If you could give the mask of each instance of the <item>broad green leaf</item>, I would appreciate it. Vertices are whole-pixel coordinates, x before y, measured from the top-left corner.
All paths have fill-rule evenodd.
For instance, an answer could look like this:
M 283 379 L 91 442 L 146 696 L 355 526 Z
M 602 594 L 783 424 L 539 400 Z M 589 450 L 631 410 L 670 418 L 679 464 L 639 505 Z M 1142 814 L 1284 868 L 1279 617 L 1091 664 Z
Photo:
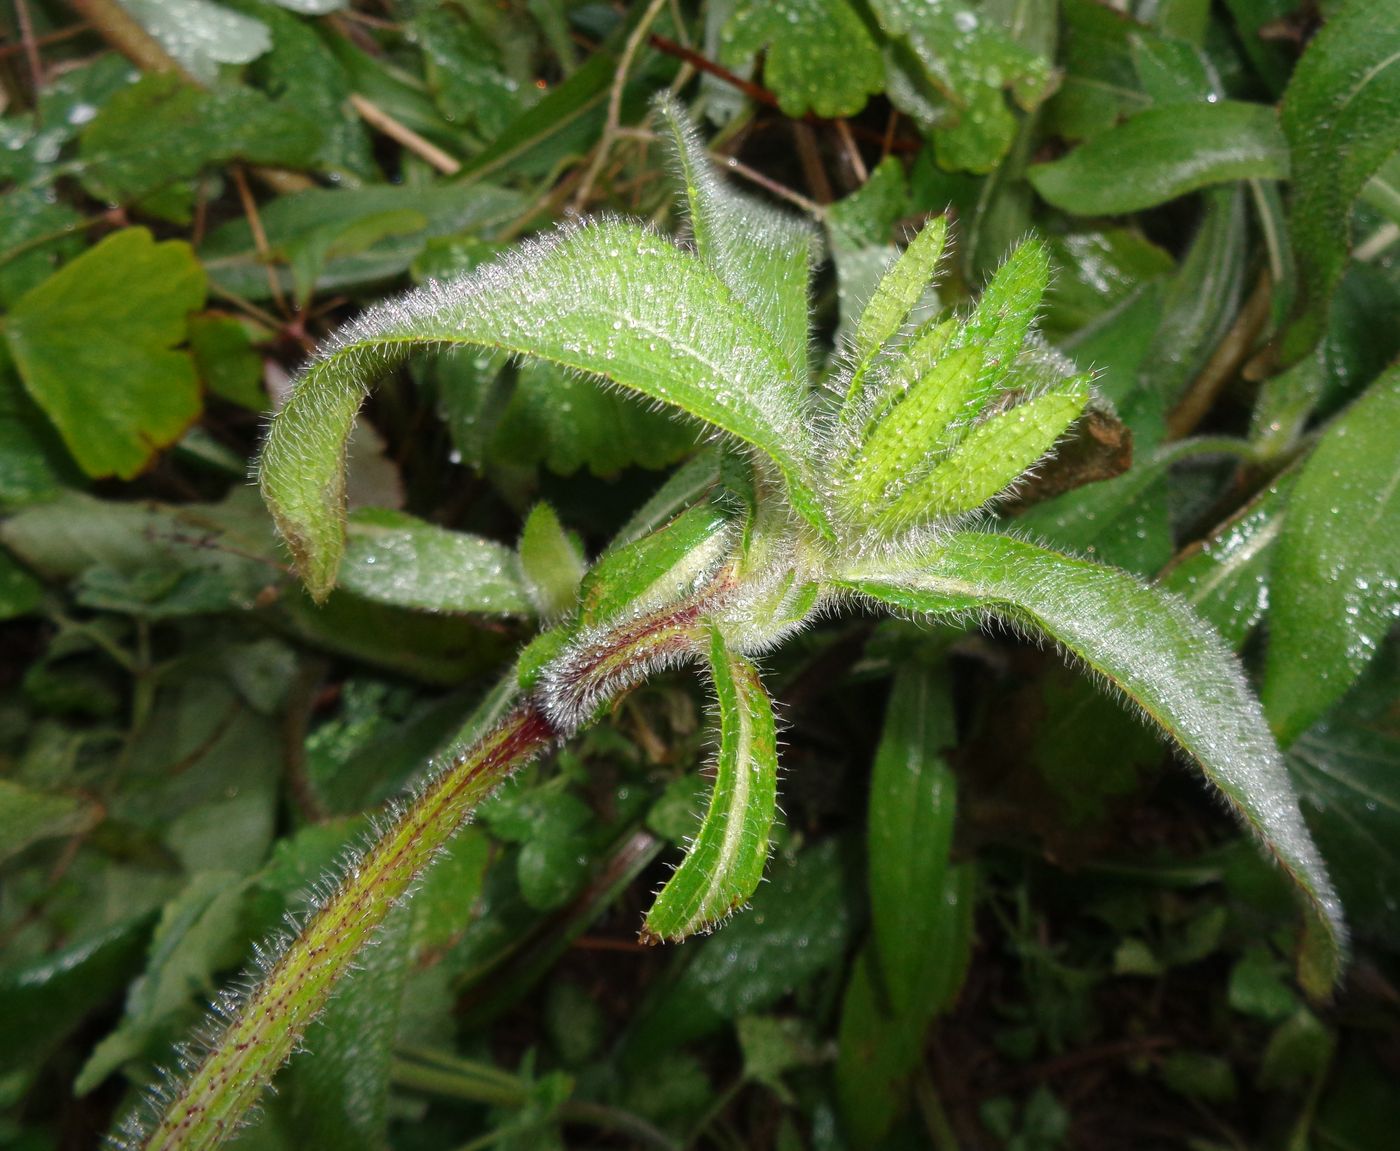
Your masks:
M 574 605 L 586 566 L 578 544 L 566 534 L 555 511 L 548 503 L 540 502 L 532 509 L 525 522 L 519 546 L 519 565 L 531 600 L 537 612 L 546 619 L 560 615 Z
M 1400 120 L 1400 8 L 1386 0 L 1351 0 L 1328 11 L 1329 19 L 1309 44 L 1293 75 L 1282 101 L 1281 118 L 1296 173 L 1289 221 L 1299 265 L 1301 294 L 1297 318 L 1285 335 L 1282 351 L 1286 363 L 1300 358 L 1324 335 L 1330 301 L 1349 255 L 1350 217 L 1353 202 L 1377 170 L 1397 151 L 1396 123 Z
M 1091 393 L 1089 376 L 1080 376 L 991 418 L 966 433 L 951 454 L 926 475 L 909 486 L 895 503 L 877 517 L 877 525 L 885 532 L 900 531 L 922 521 L 961 515 L 976 510 L 1014 483 L 1027 469 L 1043 456 L 1083 412 Z
M 847 400 L 857 391 L 860 375 L 873 356 L 898 333 L 916 304 L 931 285 L 944 249 L 947 233 L 947 218 L 940 215 L 921 229 L 882 278 L 860 316 L 852 349 L 858 368 Z
M 872 0 L 871 9 L 884 31 L 907 47 L 918 74 L 908 74 L 900 61 L 887 55 L 888 92 L 892 102 L 913 117 L 931 135 L 940 165 L 947 169 L 989 173 L 1006 154 L 1015 137 L 1017 121 L 1006 104 L 1004 90 L 1009 89 L 1017 104 L 1028 111 L 1038 106 L 1053 88 L 1053 75 L 1049 61 L 1020 43 L 1008 28 L 1006 18 L 966 0 Z
M 412 186 L 378 185 L 339 189 L 318 188 L 278 197 L 260 208 L 260 222 L 272 251 L 280 258 L 320 230 L 342 223 L 347 229 L 358 220 L 414 211 L 428 221 L 421 234 L 394 236 L 363 251 L 332 256 L 317 280 L 317 292 L 331 292 L 388 280 L 408 270 L 429 239 L 474 232 L 515 216 L 524 205 L 520 194 L 481 183 L 467 193 L 455 186 Z M 212 232 L 199 251 L 211 283 L 250 301 L 270 299 L 269 267 L 245 219 L 235 219 Z M 294 289 L 290 269 L 277 265 L 272 269 L 281 290 L 289 293 Z
M 40 791 L 10 780 L 0 779 L 0 862 L 17 854 L 33 843 L 49 838 L 77 835 L 89 830 L 102 819 L 102 810 L 91 801 L 78 796 Z
M 683 180 L 696 249 L 738 297 L 776 337 L 788 360 L 804 380 L 807 356 L 809 311 L 808 288 L 816 234 L 806 221 L 727 188 L 718 176 L 696 132 L 678 105 L 670 98 L 659 100 L 656 105 L 667 126 Z
M 934 613 L 990 613 L 1048 635 L 1074 658 L 1116 687 L 1192 758 L 1308 897 L 1313 922 L 1325 935 L 1311 937 L 1300 975 L 1312 995 L 1327 995 L 1340 970 L 1346 937 L 1339 903 L 1304 823 L 1276 745 L 1227 645 L 1179 600 L 1119 572 L 1003 536 L 965 531 L 949 537 L 919 571 L 860 573 L 851 587 L 904 610 Z
M 320 128 L 294 107 L 274 102 L 259 92 L 241 86 L 223 85 L 207 89 L 195 86 L 173 73 L 150 74 L 112 98 L 81 135 L 81 176 L 84 189 L 97 198 L 128 205 L 151 196 L 159 190 L 194 177 L 204 167 L 233 160 L 298 167 L 309 166 L 320 142 Z M 186 191 L 182 209 L 168 210 L 169 201 L 161 200 L 162 214 L 187 222 L 191 197 Z
M 514 554 L 507 546 L 472 535 L 448 530 L 406 514 L 386 509 L 361 509 L 351 516 L 339 586 L 376 602 L 437 612 L 473 612 L 527 616 L 534 612 Z
M 846 988 L 840 1021 L 837 1091 L 846 1130 L 857 1148 L 872 1147 L 886 1134 L 906 1102 L 911 1075 L 922 1059 L 925 1034 L 933 1017 L 950 1006 L 961 985 L 970 953 L 973 903 L 971 867 L 950 863 L 956 805 L 956 780 L 943 754 L 958 738 L 951 703 L 951 685 L 945 674 L 912 665 L 896 673 L 871 777 L 867 824 L 872 938 L 859 955 Z
M 1060 160 L 1031 167 L 1027 178 L 1046 202 L 1077 215 L 1101 215 L 1125 213 L 1153 207 L 1206 186 L 1249 178 L 1282 179 L 1289 177 L 1289 151 L 1272 107 L 1231 101 L 1152 107 L 1085 143 Z
M 24 570 L 8 552 L 0 550 L 0 622 L 26 614 L 39 606 L 43 598 L 43 587 L 31 574 Z
M 1289 501 L 1272 573 L 1269 644 L 1261 694 L 1272 725 L 1285 746 L 1324 714 L 1356 679 L 1400 614 L 1400 369 L 1394 368 L 1375 382 L 1362 398 L 1329 425 L 1325 435 L 1303 467 Z
M 712 930 L 750 899 L 762 878 L 769 851 L 769 837 L 776 811 L 777 763 L 776 727 L 771 702 L 751 663 L 727 649 L 718 628 L 711 633 L 710 667 L 719 713 L 720 739 L 713 790 L 703 822 L 683 861 L 657 897 L 647 915 L 644 936 L 675 943 L 695 933 Z
M 1168 254 L 1137 232 L 1126 229 L 1111 229 L 1102 231 L 1074 232 L 1049 239 L 1052 273 L 1046 297 L 1043 324 L 1048 332 L 1076 332 L 1130 299 L 1144 283 L 1159 279 L 1172 271 L 1175 264 Z
M 791 381 L 799 377 L 766 332 L 702 262 L 633 224 L 604 222 L 565 232 L 451 285 L 434 285 L 366 312 L 313 362 L 272 424 L 260 465 L 263 491 L 312 594 L 323 598 L 333 584 L 343 549 L 344 446 L 366 388 L 416 347 L 471 344 L 518 352 L 591 373 L 682 409 L 761 449 L 783 469 L 794 505 L 813 522 L 824 522 L 807 474 L 808 442 L 801 411 L 792 402 Z
M 869 96 L 883 89 L 884 73 L 880 51 L 858 12 L 848 0 L 738 0 L 722 33 L 722 61 L 732 66 L 745 65 L 754 54 L 766 48 L 764 82 L 776 94 L 783 113 L 791 117 L 801 117 L 810 110 L 823 117 L 851 116 L 862 110 Z
M 1219 101 L 1223 96 L 1219 78 L 1202 50 L 1187 40 L 1137 33 L 1130 40 L 1134 67 L 1142 88 L 1155 105 L 1177 105 Z
M 1050 128 L 1069 141 L 1085 140 L 1113 127 L 1117 122 L 1149 105 L 1152 99 L 1142 91 L 1130 53 L 1131 36 L 1147 30 L 1124 13 L 1091 0 L 1061 0 L 1061 43 L 1057 61 L 1064 70 L 1058 89 L 1046 104 Z
M 12 311 L 4 329 L 10 353 L 30 395 L 55 424 L 76 461 L 90 476 L 134 477 L 147 466 L 157 451 L 175 441 L 201 411 L 198 385 L 190 356 L 173 348 L 185 339 L 187 315 L 204 304 L 204 275 L 187 244 L 175 240 L 157 244 L 146 229 L 129 228 L 108 237 L 22 298 Z
M 1176 275 L 1168 284 L 1160 306 L 1160 322 L 1138 372 L 1137 394 L 1120 398 L 1120 407 L 1133 428 L 1139 449 L 1155 447 L 1163 435 L 1165 413 L 1207 361 L 1234 321 L 1240 304 L 1247 265 L 1247 224 L 1243 190 L 1222 188 L 1207 194 L 1208 210 Z
M 124 1014 L 118 1026 L 95 1047 L 74 1082 L 73 1091 L 80 1096 L 88 1094 L 123 1063 L 143 1053 L 157 1029 L 177 1013 L 189 1008 L 192 993 L 209 989 L 215 972 L 237 961 L 246 943 L 239 922 L 244 885 L 237 873 L 222 871 L 203 871 L 193 875 L 184 890 L 164 907 L 151 943 L 145 975 L 129 988 Z
M 253 411 L 262 412 L 270 406 L 263 385 L 263 360 L 253 347 L 246 328 L 239 321 L 229 317 L 213 316 L 196 316 L 190 318 L 188 325 L 189 342 L 201 380 L 209 392 Z

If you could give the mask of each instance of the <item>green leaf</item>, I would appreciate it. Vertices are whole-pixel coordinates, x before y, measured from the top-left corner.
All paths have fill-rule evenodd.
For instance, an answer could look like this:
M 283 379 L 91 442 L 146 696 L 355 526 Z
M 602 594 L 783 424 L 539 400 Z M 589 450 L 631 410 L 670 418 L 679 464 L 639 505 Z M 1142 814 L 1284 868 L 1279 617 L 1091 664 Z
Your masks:
M 539 361 L 522 364 L 516 372 L 515 388 L 488 444 L 491 464 L 516 467 L 540 462 L 557 474 L 570 475 L 585 467 L 598 476 L 614 476 L 628 467 L 663 468 L 695 450 L 697 425 L 673 411 L 646 406 L 639 397 L 611 389 L 596 381 Z
M 202 381 L 211 393 L 253 411 L 261 412 L 269 407 L 268 397 L 263 387 L 263 360 L 254 349 L 244 325 L 234 318 L 217 316 L 196 316 L 190 318 L 188 325 L 189 343 Z
M 208 89 L 196 87 L 172 72 L 148 75 L 112 98 L 81 136 L 81 177 L 84 188 L 98 199 L 129 205 L 197 175 L 204 167 L 237 159 L 255 163 L 301 167 L 309 165 L 319 143 L 320 129 L 296 108 L 275 103 L 258 91 L 225 83 Z M 191 213 L 186 204 L 179 211 L 162 209 L 161 214 L 186 223 Z
M 43 598 L 42 585 L 22 567 L 14 559 L 8 552 L 0 551 L 0 621 L 12 619 L 30 612 L 39 606 Z
M 135 19 L 190 73 L 204 83 L 216 81 L 220 64 L 245 64 L 270 50 L 271 38 L 265 23 L 206 0 L 128 0 L 124 5 Z
M 152 914 L 129 918 L 36 959 L 25 962 L 9 962 L 0 968 L 0 1068 L 8 1070 L 39 1065 L 48 1049 L 58 1043 L 90 1013 L 115 998 L 139 969 L 154 918 Z
M 1009 19 L 965 0 L 872 0 L 871 7 L 884 32 L 906 45 L 918 71 L 905 70 L 897 59 L 887 58 L 889 96 L 895 105 L 914 117 L 933 140 L 939 164 L 947 169 L 989 173 L 1009 151 L 1017 130 L 1017 121 L 1006 104 L 1003 89 L 1009 89 L 1020 107 L 1032 111 L 1053 89 L 1051 62 L 1024 46 L 1005 28 Z M 1017 25 L 1025 18 L 1018 13 Z
M 10 352 L 29 393 L 55 424 L 76 461 L 90 476 L 134 477 L 147 466 L 158 450 L 174 442 L 201 411 L 198 383 L 190 356 L 173 348 L 186 337 L 186 316 L 204 304 L 204 276 L 188 245 L 178 241 L 155 243 L 147 229 L 129 228 L 108 237 L 21 299 L 11 313 L 4 330 Z
M 872 940 L 858 958 L 847 985 L 840 1024 L 837 1088 L 846 1127 L 857 1147 L 876 1146 L 902 1109 L 911 1075 L 922 1057 L 924 1035 L 933 1016 L 949 1007 L 962 983 L 970 953 L 973 905 L 971 868 L 950 863 L 956 805 L 956 780 L 942 753 L 957 742 L 947 676 L 921 667 L 905 667 L 896 674 L 872 773 L 868 828 Z
M 586 566 L 578 543 L 566 534 L 554 510 L 549 504 L 540 502 L 532 509 L 525 522 L 519 546 L 520 565 L 531 600 L 541 617 L 548 619 L 562 614 L 575 604 Z
M 102 819 L 102 810 L 95 803 L 77 796 L 39 791 L 9 780 L 0 779 L 0 862 L 17 854 L 33 843 L 49 838 L 78 835 L 89 830 Z
M 858 387 L 860 376 L 874 355 L 896 335 L 919 300 L 932 284 L 947 236 L 947 216 L 939 216 L 923 227 L 884 275 L 861 313 L 856 329 L 852 352 L 858 366 L 848 396 L 848 403 Z
M 1301 294 L 1297 316 L 1284 338 L 1282 353 L 1286 363 L 1300 358 L 1320 340 L 1325 330 L 1330 302 L 1349 256 L 1351 207 L 1365 185 L 1397 149 L 1395 126 L 1400 117 L 1400 9 L 1384 0 L 1352 0 L 1329 9 L 1329 17 L 1297 65 L 1282 102 L 1281 120 L 1292 155 L 1295 178 L 1289 222 L 1299 266 Z
M 696 249 L 738 297 L 778 339 L 788 361 L 804 376 L 808 343 L 810 266 L 814 256 L 816 233 L 806 221 L 732 190 L 722 182 L 693 127 L 673 99 L 660 99 L 656 106 L 668 128 L 684 184 Z
M 1341 969 L 1346 937 L 1339 902 L 1299 812 L 1292 787 L 1272 737 L 1228 647 L 1181 602 L 1122 573 L 1003 536 L 966 532 L 948 537 L 941 548 L 929 554 L 923 569 L 882 576 L 872 573 L 851 582 L 853 588 L 904 610 L 936 614 L 987 612 L 1048 635 L 1078 661 L 1116 687 L 1192 757 L 1309 899 L 1313 919 L 1325 935 L 1315 937 L 1301 975 L 1311 994 L 1326 995 Z
M 729 515 L 715 505 L 700 503 L 674 517 L 671 521 L 639 538 L 612 549 L 602 555 L 584 578 L 579 593 L 581 622 L 589 626 L 607 623 L 626 610 L 645 611 L 668 601 L 707 578 L 730 548 L 731 530 Z
M 910 485 L 895 503 L 877 517 L 876 524 L 881 530 L 892 533 L 929 520 L 960 515 L 976 510 L 1009 487 L 1043 456 L 1082 413 L 1091 395 L 1090 376 L 1080 376 L 995 416 L 971 429 L 950 455 L 923 478 Z
M 986 350 L 975 390 L 967 398 L 967 416 L 974 416 L 1007 376 L 1021 351 L 1035 318 L 1049 281 L 1049 254 L 1043 242 L 1033 237 L 1019 245 L 998 269 L 980 295 L 978 303 L 955 346 L 981 344 Z
M 376 602 L 437 612 L 471 612 L 529 616 L 533 609 L 512 550 L 491 540 L 438 527 L 406 514 L 386 509 L 363 509 L 352 514 L 339 586 Z
M 771 702 L 753 665 L 727 648 L 717 628 L 711 637 L 710 668 L 719 712 L 720 740 L 713 791 L 701 827 L 685 858 L 655 900 L 646 917 L 644 937 L 675 942 L 718 925 L 751 897 L 761 881 L 769 850 L 769 838 L 776 811 L 777 763 L 776 727 Z
M 1340 893 L 1360 934 L 1389 948 L 1400 946 L 1400 908 L 1394 896 L 1400 881 L 1400 725 L 1395 714 L 1395 701 L 1400 694 L 1400 648 L 1393 643 L 1370 666 L 1360 682 L 1327 717 L 1294 741 L 1287 751 L 1287 761 L 1313 832 L 1327 856 Z
M 766 47 L 764 82 L 775 93 L 784 114 L 798 119 L 810 110 L 823 118 L 858 114 L 870 96 L 883 88 L 884 74 L 880 52 L 862 18 L 847 0 L 739 0 L 721 34 L 721 61 L 732 66 L 741 66 Z
M 1210 185 L 1251 178 L 1286 179 L 1290 172 L 1288 147 L 1271 107 L 1232 101 L 1148 108 L 1084 144 L 1060 160 L 1031 167 L 1027 178 L 1046 202 L 1077 215 L 1103 215 L 1141 211 Z
M 1232 647 L 1238 651 L 1268 611 L 1270 596 L 1270 572 L 1294 477 L 1285 475 L 1202 541 L 1184 550 L 1162 577 L 1162 586 L 1181 595 L 1200 615 L 1216 627 Z
M 1400 613 L 1400 456 L 1400 369 L 1391 369 L 1331 425 L 1303 467 L 1289 500 L 1272 574 L 1269 644 L 1261 695 L 1274 729 L 1285 746 L 1323 715 L 1360 675 Z
M 605 221 L 566 232 L 448 286 L 434 285 L 366 312 L 311 365 L 272 424 L 260 465 L 263 491 L 313 596 L 324 597 L 332 586 L 343 548 L 344 454 L 346 440 L 366 387 L 418 346 L 473 344 L 521 353 L 594 374 L 686 411 L 765 451 L 783 470 L 795 506 L 814 522 L 824 522 L 808 477 L 808 436 L 792 390 L 799 371 L 705 264 L 633 224 Z

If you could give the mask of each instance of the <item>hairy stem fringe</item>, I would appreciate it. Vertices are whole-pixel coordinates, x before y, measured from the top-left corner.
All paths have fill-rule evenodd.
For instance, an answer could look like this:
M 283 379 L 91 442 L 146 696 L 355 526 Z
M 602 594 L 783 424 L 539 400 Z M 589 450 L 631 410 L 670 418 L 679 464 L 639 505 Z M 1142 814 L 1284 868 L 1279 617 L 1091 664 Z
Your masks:
M 211 1151 L 232 1134 L 275 1072 L 295 1050 L 302 1034 L 323 1008 L 338 983 L 387 916 L 477 806 L 497 786 L 557 738 L 556 728 L 532 699 L 522 704 L 468 749 L 453 758 L 394 819 L 364 854 L 346 867 L 338 887 L 309 915 L 301 932 L 286 947 L 172 1095 L 163 1115 L 139 1144 L 149 1151 Z

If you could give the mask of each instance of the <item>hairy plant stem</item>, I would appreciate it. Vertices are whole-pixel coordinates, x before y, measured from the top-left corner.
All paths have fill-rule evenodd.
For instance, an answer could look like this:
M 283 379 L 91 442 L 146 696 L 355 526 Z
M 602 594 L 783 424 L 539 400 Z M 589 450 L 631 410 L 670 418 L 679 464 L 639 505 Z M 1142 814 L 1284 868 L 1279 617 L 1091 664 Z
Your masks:
M 346 867 L 338 887 L 311 915 L 295 939 L 290 942 L 174 1094 L 163 1116 L 143 1144 L 150 1151 L 209 1151 L 232 1134 L 271 1077 L 294 1050 L 300 1038 L 387 915 L 480 802 L 505 779 L 557 739 L 557 731 L 533 699 L 526 700 L 467 750 L 457 755 L 393 821 L 362 856 Z

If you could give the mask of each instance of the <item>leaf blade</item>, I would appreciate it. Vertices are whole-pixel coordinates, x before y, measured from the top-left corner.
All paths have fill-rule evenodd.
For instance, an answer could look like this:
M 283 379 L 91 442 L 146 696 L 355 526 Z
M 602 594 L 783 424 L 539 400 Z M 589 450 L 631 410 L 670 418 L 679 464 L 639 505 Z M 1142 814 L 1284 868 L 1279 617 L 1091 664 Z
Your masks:
M 1209 185 L 1250 178 L 1286 179 L 1290 171 L 1288 147 L 1271 107 L 1234 101 L 1151 107 L 1088 141 L 1060 160 L 1032 166 L 1026 175 L 1041 197 L 1054 206 L 1078 215 L 1102 215 L 1132 212 L 1150 208 Z
M 686 857 L 656 899 L 646 918 L 644 937 L 677 942 L 697 932 L 708 931 L 751 897 L 761 880 L 769 851 L 769 835 L 776 813 L 777 758 L 776 729 L 772 705 L 752 664 L 726 647 L 718 628 L 711 637 L 710 664 L 720 719 L 720 747 L 716 762 L 716 778 L 705 820 Z
M 271 426 L 260 463 L 261 487 L 311 593 L 322 599 L 332 587 L 343 549 L 344 444 L 367 385 L 417 347 L 471 344 L 530 356 L 594 375 L 685 411 L 770 455 L 785 476 L 794 505 L 812 524 L 825 525 L 824 513 L 808 478 L 807 434 L 788 382 L 793 372 L 772 339 L 703 263 L 635 224 L 605 221 L 561 233 L 450 286 L 434 284 L 365 312 L 310 365 Z
M 1234 659 L 1218 635 L 1177 600 L 1123 573 L 1004 536 L 964 531 L 948 537 L 918 574 L 907 571 L 851 581 L 847 586 L 903 608 L 938 613 L 980 611 L 1007 618 L 1048 635 L 1077 660 L 1115 685 L 1192 757 L 1308 897 L 1312 925 L 1322 928 L 1303 975 L 1311 993 L 1325 996 L 1339 973 L 1346 947 L 1346 932 L 1339 904 L 1323 863 L 1301 818 L 1292 786 L 1258 704 L 1250 693 Z

